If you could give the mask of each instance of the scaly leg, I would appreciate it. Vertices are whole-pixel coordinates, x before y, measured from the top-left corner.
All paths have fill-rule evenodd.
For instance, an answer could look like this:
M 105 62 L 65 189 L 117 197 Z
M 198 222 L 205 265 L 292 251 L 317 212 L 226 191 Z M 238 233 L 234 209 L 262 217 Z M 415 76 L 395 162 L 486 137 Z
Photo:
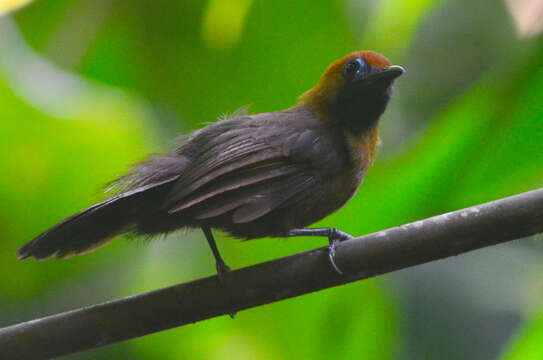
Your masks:
M 216 267 L 219 279 L 222 284 L 226 287 L 225 280 L 225 275 L 230 269 L 226 264 L 222 258 L 218 250 L 217 246 L 210 228 L 206 226 L 201 227 L 205 235 L 216 261 Z M 235 318 L 236 312 L 234 312 L 229 314 L 231 318 Z M 231 294 L 227 291 L 230 298 L 231 298 Z
M 222 258 L 218 250 L 217 246 L 210 228 L 206 226 L 202 226 L 202 230 L 204 233 L 216 261 L 216 267 L 219 279 L 224 284 L 224 276 L 226 272 L 230 271 L 230 268 L 226 264 Z

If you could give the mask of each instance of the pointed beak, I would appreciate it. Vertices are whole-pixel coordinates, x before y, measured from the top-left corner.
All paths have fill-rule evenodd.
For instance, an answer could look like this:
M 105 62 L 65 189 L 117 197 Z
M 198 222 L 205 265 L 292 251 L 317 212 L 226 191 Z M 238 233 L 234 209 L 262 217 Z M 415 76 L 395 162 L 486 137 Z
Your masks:
M 394 65 L 385 68 L 375 69 L 373 73 L 369 73 L 371 74 L 366 78 L 372 82 L 376 81 L 385 80 L 391 82 L 395 79 L 403 74 L 406 70 L 401 66 Z

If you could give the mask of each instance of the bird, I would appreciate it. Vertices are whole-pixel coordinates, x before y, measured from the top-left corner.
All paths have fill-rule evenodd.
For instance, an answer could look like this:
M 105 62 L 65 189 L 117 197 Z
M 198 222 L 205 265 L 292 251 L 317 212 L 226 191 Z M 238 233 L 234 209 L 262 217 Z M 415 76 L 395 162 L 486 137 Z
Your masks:
M 404 67 L 392 65 L 386 57 L 373 51 L 356 51 L 337 60 L 329 66 L 315 86 L 301 95 L 295 105 L 284 110 L 250 115 L 240 112 L 199 129 L 182 138 L 173 150 L 152 156 L 135 165 L 125 174 L 112 183 L 113 196 L 61 221 L 18 249 L 19 260 L 31 258 L 42 260 L 52 257 L 61 259 L 91 251 L 126 233 L 149 237 L 185 229 L 202 229 L 215 259 L 218 274 L 221 280 L 230 269 L 220 255 L 212 231 L 216 229 L 243 240 L 270 237 L 317 236 L 329 238 L 329 261 L 337 273 L 342 273 L 334 260 L 337 243 L 353 237 L 337 228 L 307 228 L 312 224 L 338 210 L 355 195 L 374 159 L 379 145 L 379 121 L 389 102 L 394 81 L 405 72 Z

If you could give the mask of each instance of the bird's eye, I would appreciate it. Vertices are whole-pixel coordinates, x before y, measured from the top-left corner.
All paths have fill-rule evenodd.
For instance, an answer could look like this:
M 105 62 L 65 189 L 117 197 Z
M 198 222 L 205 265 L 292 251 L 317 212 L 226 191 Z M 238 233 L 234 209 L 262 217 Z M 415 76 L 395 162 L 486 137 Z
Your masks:
M 369 70 L 369 65 L 362 58 L 356 58 L 349 61 L 344 65 L 343 74 L 344 77 L 349 79 L 358 78 L 366 74 Z

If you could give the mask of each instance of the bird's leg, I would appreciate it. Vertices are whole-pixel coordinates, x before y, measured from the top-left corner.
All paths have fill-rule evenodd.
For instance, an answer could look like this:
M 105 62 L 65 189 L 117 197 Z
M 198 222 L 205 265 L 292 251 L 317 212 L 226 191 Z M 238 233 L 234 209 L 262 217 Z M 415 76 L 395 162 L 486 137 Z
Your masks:
M 291 229 L 288 235 L 289 237 L 300 236 L 319 236 L 328 237 L 329 241 L 329 256 L 330 262 L 333 267 L 338 274 L 342 275 L 343 273 L 336 264 L 334 259 L 336 251 L 337 245 L 340 241 L 348 240 L 353 238 L 353 236 L 340 230 L 336 228 L 304 228 L 300 229 Z
M 225 279 L 225 275 L 230 269 L 228 265 L 226 265 L 219 252 L 217 246 L 210 228 L 206 226 L 202 226 L 202 229 L 214 256 L 216 261 L 216 267 L 219 279 L 222 284 L 226 287 Z M 229 314 L 231 318 L 235 318 L 236 312 L 233 312 Z M 231 295 L 229 292 L 229 296 L 231 300 Z
M 224 274 L 231 270 L 226 264 L 222 258 L 219 252 L 214 238 L 210 228 L 206 226 L 202 226 L 202 230 L 204 233 L 216 261 L 216 267 L 219 279 L 224 285 Z

